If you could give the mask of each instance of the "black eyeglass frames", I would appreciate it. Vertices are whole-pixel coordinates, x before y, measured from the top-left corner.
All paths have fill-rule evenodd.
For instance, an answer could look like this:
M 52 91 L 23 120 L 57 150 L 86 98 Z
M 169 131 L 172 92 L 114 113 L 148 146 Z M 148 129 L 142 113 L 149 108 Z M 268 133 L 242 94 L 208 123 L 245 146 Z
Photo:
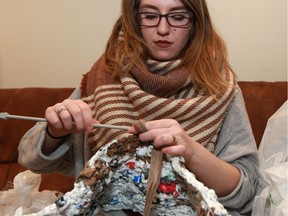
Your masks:
M 186 11 L 188 12 L 174 12 L 165 14 L 161 14 L 152 12 L 140 12 L 136 13 L 137 18 L 141 26 L 150 27 L 154 27 L 158 26 L 161 21 L 162 17 L 166 17 L 165 18 L 168 24 L 172 27 L 181 27 L 183 28 L 188 27 L 193 17 L 193 14 L 194 13 Z

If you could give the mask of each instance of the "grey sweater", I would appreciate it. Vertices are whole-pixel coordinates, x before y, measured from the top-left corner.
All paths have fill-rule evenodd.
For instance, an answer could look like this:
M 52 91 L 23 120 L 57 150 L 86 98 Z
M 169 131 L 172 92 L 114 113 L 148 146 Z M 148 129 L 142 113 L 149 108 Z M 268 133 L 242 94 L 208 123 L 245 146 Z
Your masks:
M 258 168 L 258 158 L 256 145 L 246 110 L 241 90 L 238 87 L 230 108 L 224 121 L 219 134 L 216 147 L 214 154 L 221 159 L 237 167 L 240 171 L 241 177 L 238 185 L 232 193 L 224 197 L 217 198 L 225 207 L 231 215 L 240 215 L 249 213 L 252 208 L 255 195 L 260 192 L 262 185 L 262 180 Z M 43 154 L 41 151 L 45 136 L 47 123 L 37 123 L 34 127 L 29 130 L 23 137 L 19 145 L 19 163 L 24 166 L 37 173 L 59 172 L 66 175 L 77 176 L 84 167 L 86 162 L 90 159 L 92 155 L 84 134 L 78 134 L 72 135 L 65 139 L 60 147 L 49 156 Z M 80 90 L 76 89 L 70 98 L 76 99 L 80 98 Z

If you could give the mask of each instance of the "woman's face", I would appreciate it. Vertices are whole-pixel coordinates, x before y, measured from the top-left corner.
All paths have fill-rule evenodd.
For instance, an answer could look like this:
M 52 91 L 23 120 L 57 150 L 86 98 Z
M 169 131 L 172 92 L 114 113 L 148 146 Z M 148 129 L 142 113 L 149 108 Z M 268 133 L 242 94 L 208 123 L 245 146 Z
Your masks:
M 142 35 L 147 45 L 149 50 L 150 58 L 155 59 L 161 61 L 166 61 L 176 59 L 178 58 L 182 50 L 185 46 L 189 38 L 190 31 L 192 23 L 191 18 L 192 15 L 189 13 L 180 0 L 141 0 L 140 7 L 140 13 L 138 16 L 140 22 Z M 165 15 L 172 13 L 168 18 L 171 25 L 168 23 L 166 18 L 162 16 L 158 25 L 158 21 L 159 19 L 157 14 Z M 152 13 L 157 13 L 156 15 Z

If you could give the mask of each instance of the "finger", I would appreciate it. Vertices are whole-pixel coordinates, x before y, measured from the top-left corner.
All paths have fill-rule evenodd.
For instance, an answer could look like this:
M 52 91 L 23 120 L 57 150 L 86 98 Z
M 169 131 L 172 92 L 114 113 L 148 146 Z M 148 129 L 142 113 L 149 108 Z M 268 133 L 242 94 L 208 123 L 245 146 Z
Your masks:
M 138 120 L 140 121 L 135 122 L 128 130 L 129 133 L 134 134 L 138 134 L 142 132 L 143 133 L 147 131 L 147 129 L 144 121 Z
M 93 128 L 93 124 L 92 113 L 90 107 L 86 103 L 81 100 L 76 100 L 70 101 L 72 100 L 68 100 L 66 101 L 65 101 L 67 109 L 68 109 L 72 117 L 72 119 L 74 122 L 74 127 L 75 127 L 77 131 L 84 131 L 91 132 Z
M 136 129 L 134 125 L 133 125 L 128 129 L 128 133 L 133 134 L 138 134 L 139 133 Z
M 48 107 L 45 112 L 45 119 L 46 119 L 48 124 L 49 124 L 53 127 L 58 129 L 62 129 L 63 127 L 62 121 L 61 120 L 57 114 L 57 112 L 55 112 L 55 110 L 58 105 L 58 108 L 60 104 L 56 104 L 55 106 Z
M 58 112 L 56 112 L 58 116 L 59 116 L 62 111 L 66 111 L 68 109 L 66 107 L 62 106 L 56 111 Z
M 79 100 L 78 103 L 78 105 L 81 111 L 83 124 L 84 127 L 87 132 L 91 132 L 93 128 L 93 122 L 94 122 L 92 118 L 92 112 L 90 108 L 86 103 L 81 100 Z
M 146 132 L 139 134 L 139 137 L 141 141 L 145 142 L 154 140 L 155 142 L 155 139 L 164 139 L 162 142 L 169 144 L 169 141 L 165 140 L 170 138 L 170 134 L 175 134 L 175 133 L 179 134 L 180 130 L 179 132 L 178 129 L 174 127 L 170 127 L 172 128 L 161 128 L 151 129 Z M 165 136 L 169 136 L 169 137 L 168 138 Z M 158 143 L 161 144 L 161 142 Z
M 74 126 L 74 119 L 71 113 L 70 107 L 66 105 L 61 107 L 56 110 L 55 111 L 62 123 L 64 128 L 67 130 L 72 130 Z
M 78 131 L 84 130 L 84 126 L 82 114 L 82 111 L 79 105 L 78 106 L 78 101 L 74 100 L 66 99 L 68 100 L 64 100 L 63 103 L 64 104 L 66 108 L 68 113 L 67 113 L 64 111 L 61 113 L 59 115 L 66 129 L 70 129 L 71 130 L 73 128 L 77 130 Z
M 154 139 L 154 146 L 158 148 L 162 148 L 166 146 L 168 146 L 175 145 L 176 143 L 176 137 L 174 135 L 170 134 L 164 134 L 159 136 Z
M 186 151 L 184 146 L 182 145 L 172 145 L 174 146 L 170 146 L 162 148 L 162 152 L 170 156 L 181 156 L 185 155 L 185 151 Z
M 145 125 L 148 130 L 150 130 L 160 128 L 169 128 L 177 126 L 179 126 L 179 124 L 176 120 L 172 119 L 162 119 L 160 120 L 156 120 L 145 122 Z

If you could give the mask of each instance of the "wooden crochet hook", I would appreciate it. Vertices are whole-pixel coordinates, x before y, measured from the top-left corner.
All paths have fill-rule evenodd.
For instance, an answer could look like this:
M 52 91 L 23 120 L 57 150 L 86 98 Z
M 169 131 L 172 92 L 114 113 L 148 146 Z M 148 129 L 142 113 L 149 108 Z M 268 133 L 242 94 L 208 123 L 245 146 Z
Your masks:
M 44 118 L 35 117 L 27 116 L 14 115 L 10 115 L 6 112 L 1 112 L 0 115 L 0 119 L 4 120 L 13 119 L 26 120 L 40 122 L 46 122 L 46 119 Z M 126 131 L 130 128 L 129 127 L 123 126 L 110 125 L 104 124 L 98 124 L 94 123 L 93 126 L 93 128 L 104 128 L 111 129 L 122 130 Z

